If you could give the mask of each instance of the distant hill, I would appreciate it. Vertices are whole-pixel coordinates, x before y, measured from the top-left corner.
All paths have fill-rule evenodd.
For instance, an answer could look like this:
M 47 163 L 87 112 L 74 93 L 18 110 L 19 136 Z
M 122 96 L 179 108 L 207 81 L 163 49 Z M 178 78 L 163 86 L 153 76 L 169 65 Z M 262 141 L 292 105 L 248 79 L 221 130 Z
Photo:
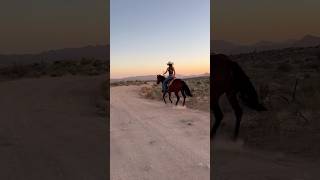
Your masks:
M 221 40 L 212 40 L 211 43 L 211 52 L 218 53 L 230 54 L 234 54 L 247 53 L 255 51 L 257 52 L 261 51 L 270 50 L 280 49 L 294 47 L 310 47 L 320 45 L 320 37 L 315 36 L 311 35 L 307 35 L 298 40 L 289 40 L 282 42 L 261 41 L 251 45 L 242 45 L 237 43 Z
M 320 37 L 309 35 L 304 36 L 302 39 L 301 39 L 293 43 L 293 46 L 296 47 L 310 47 L 320 45 Z
M 15 63 L 20 63 L 25 64 L 42 61 L 49 62 L 47 61 L 74 60 L 79 60 L 83 58 L 92 58 L 102 60 L 108 60 L 110 52 L 109 51 L 109 45 L 98 45 L 94 46 L 89 46 L 77 48 L 68 48 L 46 51 L 41 53 L 35 54 L 10 54 L 0 55 L 0 65 L 10 64 Z
M 126 81 L 137 81 L 135 80 L 142 81 L 149 81 L 156 80 L 156 75 L 146 75 L 144 76 L 135 76 L 123 78 L 115 79 L 111 79 L 111 82 Z M 199 77 L 208 77 L 211 75 L 208 73 L 203 73 L 205 74 L 191 75 L 176 75 L 177 78 L 185 79 Z
M 213 50 L 213 52 L 220 53 L 229 54 L 233 52 L 231 51 L 237 50 L 243 47 L 242 45 L 227 41 L 221 40 L 212 40 L 211 43 L 211 50 Z
M 135 80 L 142 81 L 146 81 L 155 80 L 156 76 L 157 75 L 146 75 L 142 76 L 137 76 L 127 77 L 123 78 L 111 79 L 111 82 L 124 81 L 137 81 Z

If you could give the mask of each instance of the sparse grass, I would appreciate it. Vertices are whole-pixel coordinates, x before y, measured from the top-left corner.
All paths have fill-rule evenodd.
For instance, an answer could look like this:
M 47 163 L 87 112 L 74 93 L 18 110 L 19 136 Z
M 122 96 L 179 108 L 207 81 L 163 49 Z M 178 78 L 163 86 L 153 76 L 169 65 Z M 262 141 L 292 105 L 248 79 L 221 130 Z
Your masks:
M 287 72 L 285 73 L 292 71 L 293 68 L 291 64 L 285 63 L 281 63 L 277 68 L 278 71 L 283 72 Z
M 145 86 L 141 87 L 140 94 L 143 97 L 149 99 L 158 100 L 162 100 L 162 96 L 161 87 L 160 87 L 155 83 L 150 86 Z
M 147 84 L 147 81 L 144 81 L 137 80 L 133 81 L 122 81 L 112 82 L 110 85 L 111 87 L 116 86 L 123 86 L 136 85 L 140 85 Z

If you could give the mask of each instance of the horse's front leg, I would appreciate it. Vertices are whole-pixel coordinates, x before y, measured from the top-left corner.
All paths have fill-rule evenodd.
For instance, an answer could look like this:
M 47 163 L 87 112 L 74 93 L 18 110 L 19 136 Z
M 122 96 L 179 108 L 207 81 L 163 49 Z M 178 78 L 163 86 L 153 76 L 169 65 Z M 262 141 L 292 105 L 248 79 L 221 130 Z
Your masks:
M 171 96 L 171 92 L 167 93 L 169 94 L 169 99 L 172 104 Z
M 165 97 L 166 93 L 163 93 L 163 100 L 166 105 L 166 102 Z
M 220 97 L 221 95 L 216 92 L 218 91 L 213 91 L 210 96 L 211 96 L 210 99 L 211 103 L 210 110 L 211 113 L 210 116 L 214 115 L 215 119 L 214 123 L 212 120 L 210 122 L 211 130 L 210 134 L 210 138 L 212 141 L 215 137 L 218 129 L 221 123 L 223 118 L 223 114 L 220 107 L 219 102 Z M 210 118 L 212 119 L 214 118 Z
M 175 94 L 177 98 L 176 104 L 177 106 L 180 99 L 179 93 L 177 92 L 175 92 Z
M 236 124 L 234 132 L 234 140 L 238 140 L 237 139 L 239 132 L 241 120 L 242 114 L 243 113 L 238 101 L 237 96 L 236 98 L 236 94 L 233 94 L 229 93 L 228 92 L 227 97 L 234 111 L 236 118 Z
M 215 117 L 215 121 L 212 130 L 211 128 L 210 137 L 212 139 L 214 138 L 219 127 L 223 118 L 223 114 L 219 105 L 218 98 L 217 100 L 213 102 L 213 106 L 212 107 L 213 113 Z

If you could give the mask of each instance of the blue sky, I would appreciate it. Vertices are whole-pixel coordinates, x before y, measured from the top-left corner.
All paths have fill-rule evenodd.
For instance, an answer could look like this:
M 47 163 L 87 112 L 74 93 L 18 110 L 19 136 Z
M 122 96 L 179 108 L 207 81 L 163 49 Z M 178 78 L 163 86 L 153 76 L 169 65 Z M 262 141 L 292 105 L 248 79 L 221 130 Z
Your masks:
M 111 0 L 111 22 L 110 26 L 111 30 L 110 34 L 111 54 L 111 77 L 114 78 L 139 75 L 156 74 L 161 73 L 166 67 L 166 63 L 169 59 L 175 62 L 175 66 L 178 74 L 195 74 L 208 72 L 209 68 L 210 30 L 210 0 L 134 0 Z

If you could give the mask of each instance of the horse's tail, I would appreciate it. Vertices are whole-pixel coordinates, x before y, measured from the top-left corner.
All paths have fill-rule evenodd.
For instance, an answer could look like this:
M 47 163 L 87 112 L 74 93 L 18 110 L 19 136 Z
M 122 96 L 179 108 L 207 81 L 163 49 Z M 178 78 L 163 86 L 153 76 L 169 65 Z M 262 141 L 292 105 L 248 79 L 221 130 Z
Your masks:
M 190 90 L 188 86 L 185 82 L 186 81 L 182 81 L 183 85 L 182 84 L 182 89 L 185 93 L 186 95 L 191 97 L 194 95 L 192 95 Z
M 246 106 L 253 109 L 257 111 L 263 111 L 267 110 L 259 101 L 258 95 L 252 83 L 249 78 L 242 69 L 236 62 L 233 62 L 233 71 L 235 76 L 235 82 L 240 92 L 240 98 Z

